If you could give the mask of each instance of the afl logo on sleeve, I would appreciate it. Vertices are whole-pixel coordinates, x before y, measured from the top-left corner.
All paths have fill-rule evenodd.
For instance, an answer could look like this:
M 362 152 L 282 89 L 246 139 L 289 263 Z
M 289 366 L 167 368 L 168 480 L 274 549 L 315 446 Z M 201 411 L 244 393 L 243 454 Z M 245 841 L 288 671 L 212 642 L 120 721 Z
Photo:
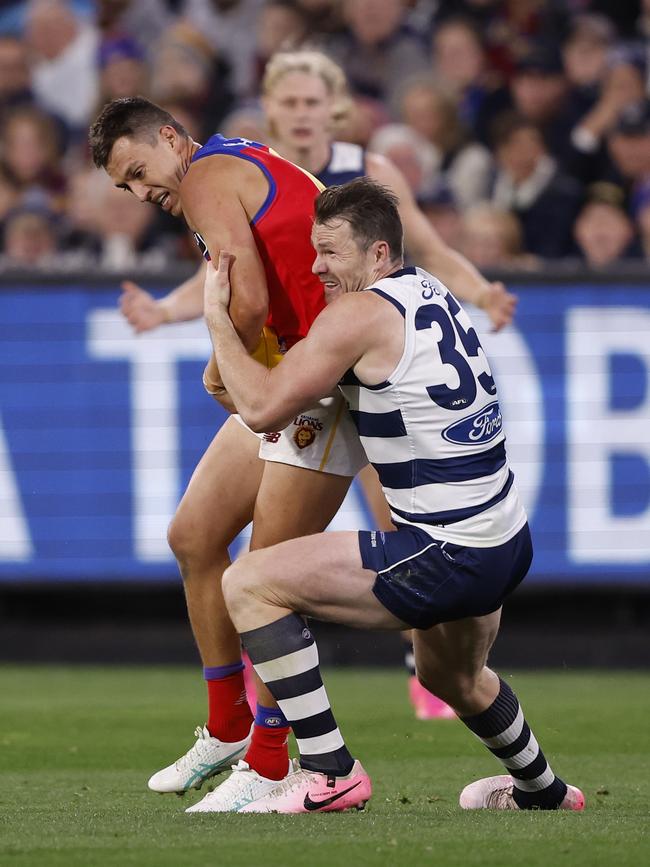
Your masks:
M 498 402 L 495 401 L 469 416 L 450 425 L 442 431 L 442 436 L 447 442 L 463 445 L 475 445 L 488 443 L 499 435 L 502 429 L 502 418 Z

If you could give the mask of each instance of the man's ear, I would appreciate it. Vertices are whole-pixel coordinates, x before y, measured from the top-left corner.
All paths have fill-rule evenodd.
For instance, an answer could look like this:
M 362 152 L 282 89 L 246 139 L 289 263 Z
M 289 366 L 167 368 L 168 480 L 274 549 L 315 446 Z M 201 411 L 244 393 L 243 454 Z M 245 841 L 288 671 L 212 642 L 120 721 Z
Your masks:
M 175 149 L 177 144 L 178 139 L 178 135 L 176 131 L 171 125 L 165 125 L 160 128 L 159 133 L 165 142 L 173 149 Z
M 390 259 L 390 252 L 389 245 L 384 241 L 376 241 L 374 247 L 375 245 L 375 260 L 377 264 L 382 263 Z

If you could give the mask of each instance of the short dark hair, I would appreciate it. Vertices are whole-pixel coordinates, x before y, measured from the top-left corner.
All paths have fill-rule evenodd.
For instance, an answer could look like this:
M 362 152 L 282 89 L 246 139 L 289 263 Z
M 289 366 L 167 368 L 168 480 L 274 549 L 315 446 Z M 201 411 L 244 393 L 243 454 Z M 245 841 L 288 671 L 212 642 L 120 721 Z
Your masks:
M 315 202 L 315 222 L 325 224 L 337 219 L 346 220 L 350 225 L 354 236 L 364 249 L 368 249 L 375 241 L 384 241 L 388 244 L 392 259 L 397 260 L 403 258 L 403 229 L 398 210 L 398 198 L 384 186 L 367 177 L 359 177 L 345 184 L 331 187 L 320 193 Z
M 105 105 L 100 114 L 90 128 L 89 143 L 93 160 L 97 168 L 105 168 L 110 158 L 111 150 L 118 139 L 124 137 L 147 139 L 153 146 L 156 142 L 158 130 L 165 125 L 173 127 L 183 138 L 189 138 L 185 129 L 171 114 L 144 97 L 137 96 L 115 99 Z
M 498 115 L 491 125 L 490 129 L 492 144 L 493 148 L 497 149 L 502 146 L 507 145 L 514 136 L 521 131 L 531 131 L 539 135 L 544 145 L 546 145 L 541 129 L 535 122 L 513 111 L 507 111 Z

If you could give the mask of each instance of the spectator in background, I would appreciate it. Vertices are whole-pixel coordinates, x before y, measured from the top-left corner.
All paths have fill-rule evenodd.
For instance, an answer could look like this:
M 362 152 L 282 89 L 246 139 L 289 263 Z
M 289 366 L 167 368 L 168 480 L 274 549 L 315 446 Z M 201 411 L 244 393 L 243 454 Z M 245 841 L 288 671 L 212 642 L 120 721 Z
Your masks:
M 72 131 L 85 133 L 97 101 L 98 85 L 97 57 L 98 43 L 98 33 L 94 26 L 76 16 L 70 4 L 61 0 L 30 0 L 27 10 L 25 38 L 33 63 L 32 82 L 35 95 L 39 103 L 49 111 L 63 119 Z
M 516 216 L 510 212 L 486 203 L 481 203 L 469 209 L 462 217 L 459 248 L 464 255 L 477 267 L 483 270 L 520 267 L 532 267 L 539 262 L 533 257 L 523 255 L 523 235 L 521 226 Z
M 0 129 L 0 171 L 6 180 L 15 187 L 20 198 L 37 191 L 45 197 L 50 208 L 56 211 L 61 209 L 68 181 L 62 169 L 60 140 L 55 122 L 48 114 L 35 106 L 28 105 L 13 109 L 5 115 L 4 122 Z
M 605 182 L 599 182 L 588 189 L 586 202 L 579 214 L 574 226 L 574 235 L 579 250 L 586 264 L 590 267 L 597 268 L 610 265 L 625 258 L 635 257 L 639 255 L 639 249 L 636 243 L 634 226 L 624 207 L 625 197 L 623 190 L 615 185 Z
M 570 20 L 570 28 L 562 48 L 562 56 L 564 72 L 570 87 L 582 94 L 586 107 L 590 107 L 596 98 L 607 69 L 608 55 L 615 38 L 615 31 L 611 22 L 603 15 L 592 13 L 577 15 Z
M 401 83 L 407 78 L 418 73 L 424 73 L 431 66 L 423 43 L 404 28 L 406 10 L 403 0 L 346 0 L 343 10 L 348 29 L 343 33 L 325 41 L 326 51 L 344 68 L 352 91 L 361 95 L 390 103 L 394 100 Z
M 174 251 L 165 250 L 166 245 L 174 243 L 174 239 L 155 231 L 156 207 L 151 204 L 142 205 L 136 198 L 115 187 L 105 174 L 94 169 L 88 169 L 75 177 L 71 184 L 65 217 L 65 246 L 68 250 L 83 251 L 88 260 L 108 270 L 124 270 L 137 265 L 156 269 L 163 267 L 170 257 L 166 254 Z
M 158 104 L 179 103 L 201 121 L 201 135 L 199 140 L 205 140 L 213 133 L 232 106 L 232 97 L 228 82 L 229 72 L 223 61 L 219 59 L 203 34 L 186 22 L 178 22 L 165 32 L 153 56 L 151 74 L 151 96 Z
M 137 263 L 145 267 L 162 268 L 168 260 L 162 245 L 162 239 L 156 240 L 153 232 L 156 210 L 154 204 L 142 204 L 135 197 L 116 187 L 107 178 L 97 202 L 96 228 L 100 243 L 99 262 L 102 267 L 111 270 L 125 270 L 132 267 Z
M 4 220 L 4 232 L 3 259 L 5 264 L 14 267 L 32 268 L 50 264 L 58 249 L 58 239 L 55 215 L 46 208 L 38 205 L 23 205 L 9 212 Z
M 344 27 L 342 12 L 340 0 L 296 0 L 296 4 L 302 12 L 307 24 L 309 39 L 317 39 L 340 33 Z
M 398 168 L 416 197 L 432 187 L 437 177 L 440 165 L 440 155 L 432 144 L 411 127 L 405 124 L 388 124 L 379 128 L 371 138 L 368 147 L 370 151 L 387 158 Z
M 505 81 L 509 80 L 521 59 L 529 53 L 534 46 L 541 43 L 558 44 L 565 25 L 567 13 L 565 3 L 557 3 L 546 0 L 465 0 L 459 4 L 457 0 L 443 0 L 443 5 L 458 14 L 459 5 L 464 14 L 470 12 L 485 40 L 487 55 L 490 66 Z
M 549 154 L 540 130 L 528 120 L 516 115 L 503 116 L 495 127 L 495 144 L 497 167 L 491 194 L 492 203 L 499 208 L 512 211 L 519 219 L 523 228 L 525 251 L 547 258 L 557 258 L 567 255 L 571 248 L 571 228 L 581 200 L 581 189 L 573 179 L 559 172 L 556 161 Z
M 616 175 L 632 199 L 636 191 L 650 179 L 650 100 L 646 99 L 636 104 L 629 105 L 621 111 L 617 124 L 608 137 L 608 150 L 613 162 Z
M 81 261 L 91 261 L 96 262 L 100 247 L 98 231 L 98 206 L 105 183 L 103 176 L 94 167 L 79 171 L 70 178 L 63 217 L 62 244 L 66 250 L 79 252 Z
M 144 52 L 136 40 L 124 35 L 102 39 L 98 54 L 98 64 L 100 72 L 98 114 L 105 103 L 117 98 L 139 95 L 147 96 L 149 91 L 149 72 Z
M 187 3 L 174 0 L 94 0 L 96 23 L 104 39 L 118 38 L 128 35 L 137 39 L 144 49 L 153 51 L 158 40 L 162 34 L 176 19 Z
M 23 41 L 15 36 L 0 34 L 0 115 L 7 109 L 22 104 L 34 102 L 31 84 L 31 75 L 29 67 L 26 47 Z
M 573 174 L 586 181 L 591 181 L 610 173 L 609 159 L 604 144 L 609 135 L 614 133 L 622 115 L 645 98 L 645 84 L 641 58 L 638 50 L 622 52 L 618 51 L 610 61 L 604 75 L 599 96 L 589 111 L 582 116 L 572 129 L 570 139 L 575 155 L 569 167 Z
M 256 70 L 255 90 L 259 91 L 267 61 L 278 51 L 287 50 L 297 50 L 304 42 L 308 33 L 308 24 L 307 17 L 299 6 L 292 0 L 268 0 L 260 11 L 256 29 Z
M 547 145 L 554 157 L 562 159 L 566 149 L 566 143 L 573 121 L 568 114 L 567 96 L 568 87 L 559 50 L 553 45 L 538 45 L 519 61 L 510 83 L 510 93 L 512 108 L 520 115 L 536 125 L 543 132 Z
M 183 4 L 183 13 L 188 22 L 205 37 L 218 57 L 226 61 L 232 72 L 230 85 L 237 98 L 244 99 L 256 96 L 257 79 L 255 57 L 257 45 L 257 21 L 266 0 L 186 0 Z
M 485 51 L 479 33 L 469 19 L 450 18 L 443 21 L 435 31 L 432 44 L 433 71 L 435 78 L 445 85 L 456 102 L 460 120 L 465 127 L 473 132 L 476 128 L 486 93 Z
M 470 140 L 461 123 L 454 98 L 448 90 L 429 77 L 418 77 L 404 83 L 398 110 L 402 120 L 434 146 L 438 155 L 438 166 L 461 208 L 466 208 L 484 198 L 487 192 L 492 164 L 492 158 L 486 147 Z
M 461 215 L 452 191 L 443 178 L 439 178 L 438 182 L 430 189 L 418 197 L 417 202 L 421 211 L 437 233 L 447 245 L 454 249 L 459 249 L 461 221 Z

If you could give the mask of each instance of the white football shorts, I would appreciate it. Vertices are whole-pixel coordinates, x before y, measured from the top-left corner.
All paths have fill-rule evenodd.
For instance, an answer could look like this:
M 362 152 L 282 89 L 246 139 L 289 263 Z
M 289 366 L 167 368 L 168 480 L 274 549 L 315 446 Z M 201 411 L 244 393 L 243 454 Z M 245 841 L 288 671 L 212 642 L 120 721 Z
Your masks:
M 300 414 L 283 430 L 254 435 L 260 439 L 259 457 L 264 460 L 278 462 L 336 475 L 354 477 L 368 462 L 355 426 L 347 409 L 346 402 L 338 390 L 334 394 L 322 399 L 316 406 Z M 240 416 L 236 415 L 236 419 L 247 428 Z

